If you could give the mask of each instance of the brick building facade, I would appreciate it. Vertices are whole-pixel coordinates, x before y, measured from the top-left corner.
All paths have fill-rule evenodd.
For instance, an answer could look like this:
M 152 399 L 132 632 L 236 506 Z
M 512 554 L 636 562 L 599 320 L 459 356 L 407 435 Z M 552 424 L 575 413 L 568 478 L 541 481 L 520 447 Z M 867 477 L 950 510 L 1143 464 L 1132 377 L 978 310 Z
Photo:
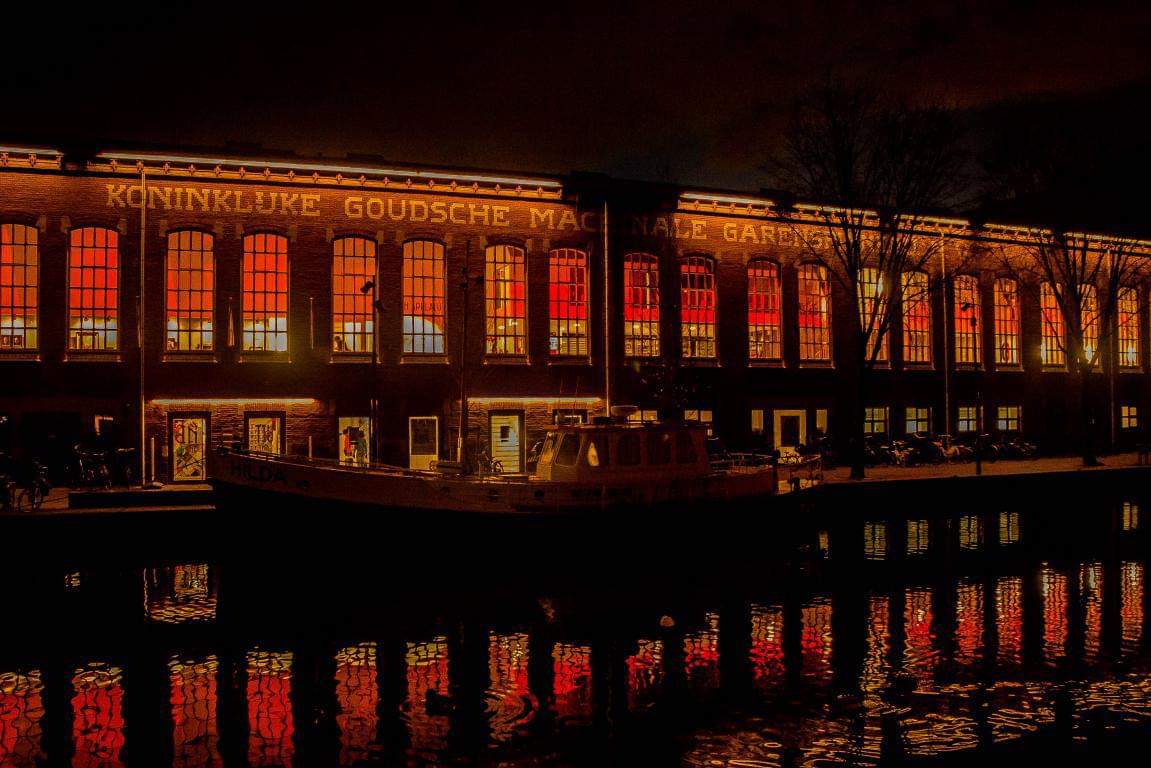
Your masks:
M 41 150 L 0 150 L 0 213 L 7 272 L 0 275 L 0 440 L 33 447 L 116 424 L 126 445 L 145 445 L 158 479 L 170 479 L 191 438 L 198 445 L 251 442 L 262 435 L 288 453 L 335 457 L 360 439 L 360 456 L 403 465 L 455 454 L 462 374 L 467 379 L 469 440 L 516 466 L 536 436 L 557 418 L 583 418 L 602 411 L 610 378 L 610 399 L 669 416 L 704 418 L 731 445 L 790 444 L 835 428 L 846 397 L 843 370 L 856 364 L 844 339 L 850 303 L 833 281 L 826 284 L 825 321 L 799 292 L 811 284 L 807 253 L 794 238 L 794 220 L 764 199 L 575 175 L 561 178 L 281 160 L 104 153 L 82 157 Z M 988 428 L 1019 429 L 1053 449 L 1063 448 L 1077 416 L 1067 367 L 1044 365 L 1038 291 L 1017 291 L 1018 351 L 1012 364 L 997 363 L 994 310 L 998 262 L 983 252 L 1014 237 L 1010 228 L 974 228 L 961 221 L 934 220 L 927 234 L 947 239 L 942 256 L 967 264 L 979 295 L 981 363 L 957 364 L 947 320 L 956 316 L 952 293 L 931 277 L 926 362 L 906 360 L 900 319 L 891 330 L 890 361 L 877 372 L 870 404 L 893 436 L 928 420 L 931 430 L 961 432 L 976 401 L 983 400 Z M 1120 440 L 1134 440 L 1147 407 L 1147 308 L 1139 293 L 1136 363 L 1096 377 Z M 143 256 L 143 362 L 136 341 L 141 252 Z M 610 323 L 605 377 L 604 314 Z M 813 337 L 811 322 L 826 323 Z

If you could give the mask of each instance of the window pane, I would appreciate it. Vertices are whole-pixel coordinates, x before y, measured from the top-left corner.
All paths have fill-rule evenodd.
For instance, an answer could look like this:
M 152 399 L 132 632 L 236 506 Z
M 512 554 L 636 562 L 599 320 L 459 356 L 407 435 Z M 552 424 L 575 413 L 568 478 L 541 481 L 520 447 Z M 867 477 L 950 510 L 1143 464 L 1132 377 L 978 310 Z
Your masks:
M 589 354 L 588 337 L 588 282 L 587 255 L 583 250 L 565 248 L 552 250 L 549 255 L 549 354 L 557 356 L 585 356 Z
M 118 233 L 113 230 L 90 227 L 72 230 L 70 234 L 69 265 L 69 349 L 75 351 L 105 351 L 118 349 L 118 314 L 119 304 Z
M 881 335 L 881 327 L 885 321 L 886 309 L 888 298 L 882 276 L 876 268 L 867 267 L 860 269 L 859 292 L 859 306 L 861 327 L 867 336 L 865 351 L 868 360 L 884 361 L 888 360 L 888 336 L 885 329 Z
M 404 243 L 403 254 L 402 293 L 403 297 L 403 353 L 408 354 L 427 354 L 440 355 L 445 353 L 446 303 L 446 251 L 444 245 L 435 241 L 417 240 Z
M 969 275 L 958 275 L 954 281 L 955 361 L 959 364 L 978 365 L 981 361 L 981 304 L 977 277 Z
M 998 278 L 993 285 L 994 303 L 994 331 L 996 362 L 1001 365 L 1018 365 L 1020 361 L 1020 319 L 1018 286 L 1015 281 L 1007 278 Z
M 38 284 L 39 280 L 38 231 L 35 227 L 16 224 L 0 224 L 0 352 L 9 351 L 34 350 L 38 349 Z
M 903 339 L 904 363 L 925 364 L 932 362 L 931 347 L 931 336 L 932 324 L 928 277 L 925 272 L 905 272 L 902 277 Z
M 1117 301 L 1118 346 L 1118 360 L 1120 367 L 1129 368 L 1135 368 L 1139 366 L 1140 356 L 1139 352 L 1140 342 L 1139 308 L 1138 295 L 1136 289 L 1128 287 L 1119 290 Z
M 369 239 L 358 237 L 346 237 L 335 240 L 333 244 L 332 311 L 332 351 L 338 353 L 370 354 L 374 347 L 374 304 L 376 293 L 376 243 Z
M 213 235 L 194 231 L 169 232 L 167 245 L 166 304 L 166 351 L 209 351 L 213 349 L 214 335 L 214 278 Z
M 625 256 L 624 265 L 624 335 L 625 355 L 633 357 L 658 357 L 660 353 L 660 334 L 659 329 L 660 309 L 659 268 L 655 257 L 647 254 L 633 253 Z
M 806 361 L 831 361 L 830 321 L 830 287 L 826 268 L 817 264 L 808 263 L 800 265 L 798 278 L 799 300 L 800 358 Z
M 1063 312 L 1056 295 L 1050 283 L 1043 282 L 1040 289 L 1042 321 L 1041 355 L 1042 363 L 1050 366 L 1065 365 L 1065 329 Z
M 753 360 L 778 360 L 782 358 L 781 307 L 781 289 L 778 264 L 770 262 L 753 262 L 748 268 L 748 316 L 749 358 Z
M 287 326 L 288 279 L 287 238 L 271 234 L 246 235 L 243 241 L 242 350 L 286 352 L 288 343 Z
M 1082 285 L 1080 289 L 1081 293 L 1081 323 L 1083 347 L 1083 355 L 1085 364 L 1093 366 L 1100 362 L 1096 357 L 1098 349 L 1100 322 L 1096 288 L 1091 285 Z
M 681 306 L 681 351 L 684 358 L 714 358 L 716 354 L 716 293 L 713 262 L 707 257 L 687 257 L 680 262 Z
M 497 245 L 486 248 L 485 290 L 486 352 L 493 355 L 526 355 L 526 289 L 524 252 L 522 248 L 506 245 Z

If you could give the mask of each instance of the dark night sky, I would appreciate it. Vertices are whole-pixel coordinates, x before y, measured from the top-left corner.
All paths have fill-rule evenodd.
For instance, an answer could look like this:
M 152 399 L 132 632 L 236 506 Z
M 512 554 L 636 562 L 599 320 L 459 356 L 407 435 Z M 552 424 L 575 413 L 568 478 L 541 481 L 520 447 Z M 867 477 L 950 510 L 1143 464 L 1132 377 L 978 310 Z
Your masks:
M 878 83 L 911 98 L 943 98 L 975 114 L 1055 100 L 1072 111 L 1116 105 L 1132 120 L 1144 119 L 1151 88 L 1151 4 L 1047 2 L 663 3 L 538 2 L 527 7 L 477 1 L 463 6 L 407 0 L 358 8 L 320 3 L 247 6 L 176 3 L 169 9 L 92 4 L 77 10 L 28 3 L 8 21 L 0 58 L 4 138 L 45 143 L 91 140 L 215 146 L 238 140 L 310 155 L 373 154 L 398 161 L 561 172 L 575 169 L 712 186 L 755 189 L 765 182 L 761 166 L 776 145 L 789 103 L 799 88 L 832 74 Z

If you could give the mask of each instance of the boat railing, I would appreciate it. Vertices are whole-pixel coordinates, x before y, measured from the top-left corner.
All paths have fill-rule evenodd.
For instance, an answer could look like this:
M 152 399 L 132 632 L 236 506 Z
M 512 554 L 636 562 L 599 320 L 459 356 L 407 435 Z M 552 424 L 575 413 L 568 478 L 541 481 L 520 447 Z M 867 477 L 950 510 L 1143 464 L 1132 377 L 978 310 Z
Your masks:
M 711 457 L 710 466 L 713 471 L 726 471 L 753 470 L 770 466 L 773 462 L 773 457 L 768 454 L 764 454 L 748 452 L 726 452 L 719 456 Z
M 437 471 L 435 469 L 419 470 L 376 462 L 347 462 L 336 459 L 272 453 L 233 448 L 221 448 L 220 453 L 231 454 L 274 460 L 281 463 L 302 466 L 325 467 L 356 472 L 425 478 L 461 477 L 462 475 Z M 513 476 L 494 474 L 472 475 L 469 479 L 509 484 L 526 481 L 525 475 Z
M 781 477 L 787 489 L 795 491 L 816 486 L 823 483 L 823 473 L 822 458 L 819 454 L 806 456 L 794 454 L 787 456 L 781 456 L 777 464 Z

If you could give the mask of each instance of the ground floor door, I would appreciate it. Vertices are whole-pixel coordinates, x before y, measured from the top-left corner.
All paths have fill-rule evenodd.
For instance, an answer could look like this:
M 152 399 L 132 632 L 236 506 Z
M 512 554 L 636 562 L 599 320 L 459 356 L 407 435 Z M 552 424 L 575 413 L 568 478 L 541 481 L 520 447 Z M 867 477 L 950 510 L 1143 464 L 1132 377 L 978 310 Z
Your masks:
M 208 425 L 207 414 L 171 414 L 169 422 L 169 434 L 170 438 L 169 451 L 172 482 L 204 482 L 206 478 L 206 450 L 208 439 Z
M 806 412 L 802 410 L 774 410 L 774 447 L 778 449 L 794 449 L 806 443 Z
M 426 470 L 431 468 L 432 462 L 439 459 L 439 418 L 434 416 L 409 417 L 409 469 Z
M 505 473 L 518 473 L 522 471 L 523 434 L 523 412 L 492 412 L 490 416 L 490 434 L 491 454 L 492 460 L 501 462 Z

